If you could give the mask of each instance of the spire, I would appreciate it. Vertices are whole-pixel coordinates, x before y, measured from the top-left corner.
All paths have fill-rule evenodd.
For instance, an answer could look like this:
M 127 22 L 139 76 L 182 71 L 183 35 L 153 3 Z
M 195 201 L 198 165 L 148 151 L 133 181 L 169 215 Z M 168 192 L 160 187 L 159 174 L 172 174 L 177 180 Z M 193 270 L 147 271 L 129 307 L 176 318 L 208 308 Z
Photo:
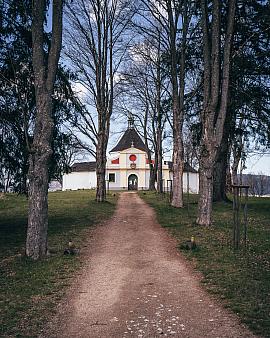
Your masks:
M 128 124 L 128 130 L 134 129 L 134 118 L 131 112 L 129 113 Z

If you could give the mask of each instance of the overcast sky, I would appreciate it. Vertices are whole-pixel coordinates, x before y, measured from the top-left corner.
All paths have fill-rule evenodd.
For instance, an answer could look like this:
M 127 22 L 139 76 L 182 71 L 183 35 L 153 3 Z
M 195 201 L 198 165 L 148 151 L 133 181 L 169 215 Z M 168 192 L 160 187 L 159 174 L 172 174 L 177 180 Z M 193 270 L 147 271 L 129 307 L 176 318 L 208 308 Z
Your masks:
M 246 163 L 247 169 L 243 171 L 245 172 L 243 173 L 259 173 L 261 172 L 265 174 L 270 176 L 270 155 L 266 155 L 262 156 L 261 155 L 259 156 L 253 156 L 248 159 Z

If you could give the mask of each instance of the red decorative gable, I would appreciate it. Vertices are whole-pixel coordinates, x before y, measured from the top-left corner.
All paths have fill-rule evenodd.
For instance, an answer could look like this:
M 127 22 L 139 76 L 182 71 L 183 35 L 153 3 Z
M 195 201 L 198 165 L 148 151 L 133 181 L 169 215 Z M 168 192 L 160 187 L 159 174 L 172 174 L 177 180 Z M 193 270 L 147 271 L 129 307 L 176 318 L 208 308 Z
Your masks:
M 111 164 L 119 164 L 119 158 L 113 160 L 112 159 Z

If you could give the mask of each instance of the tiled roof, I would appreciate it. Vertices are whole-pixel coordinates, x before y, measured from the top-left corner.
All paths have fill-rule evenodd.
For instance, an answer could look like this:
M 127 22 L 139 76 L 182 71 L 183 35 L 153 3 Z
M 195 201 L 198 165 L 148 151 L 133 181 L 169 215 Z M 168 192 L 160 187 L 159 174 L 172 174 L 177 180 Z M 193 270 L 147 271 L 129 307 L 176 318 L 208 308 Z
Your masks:
M 84 172 L 95 171 L 96 169 L 96 162 L 77 162 L 79 163 L 74 163 L 71 167 L 71 171 L 74 172 Z
M 146 147 L 144 143 L 140 137 L 137 132 L 134 128 L 129 128 L 131 129 L 127 129 L 123 135 L 118 143 L 110 152 L 118 152 L 127 149 L 131 148 L 133 145 L 133 147 L 143 151 L 147 151 Z
M 77 162 L 79 163 L 74 163 L 71 167 L 71 171 L 74 172 L 84 172 L 95 171 L 96 169 L 96 162 Z M 184 168 L 184 172 L 197 173 L 199 172 L 196 170 L 187 163 L 185 163 Z M 169 166 L 169 169 L 172 170 L 172 166 L 173 162 L 169 161 L 165 161 L 164 164 Z

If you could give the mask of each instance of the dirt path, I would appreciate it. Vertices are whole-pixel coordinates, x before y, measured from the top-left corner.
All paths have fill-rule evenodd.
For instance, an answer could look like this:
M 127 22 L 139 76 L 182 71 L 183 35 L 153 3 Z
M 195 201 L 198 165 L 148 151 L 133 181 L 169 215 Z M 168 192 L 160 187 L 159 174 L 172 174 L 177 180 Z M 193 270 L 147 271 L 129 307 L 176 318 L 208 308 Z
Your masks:
M 176 242 L 157 224 L 153 210 L 142 201 L 136 193 L 122 193 L 119 200 L 117 210 L 112 219 L 102 226 L 97 227 L 89 244 L 89 250 L 86 255 L 87 261 L 84 268 L 74 284 L 66 301 L 59 306 L 58 314 L 43 337 L 125 338 L 130 337 L 185 337 L 194 338 L 205 337 L 209 338 L 226 337 L 255 337 L 246 329 L 240 325 L 236 317 L 223 309 L 200 287 L 198 279 L 185 265 L 184 261 L 175 248 Z

